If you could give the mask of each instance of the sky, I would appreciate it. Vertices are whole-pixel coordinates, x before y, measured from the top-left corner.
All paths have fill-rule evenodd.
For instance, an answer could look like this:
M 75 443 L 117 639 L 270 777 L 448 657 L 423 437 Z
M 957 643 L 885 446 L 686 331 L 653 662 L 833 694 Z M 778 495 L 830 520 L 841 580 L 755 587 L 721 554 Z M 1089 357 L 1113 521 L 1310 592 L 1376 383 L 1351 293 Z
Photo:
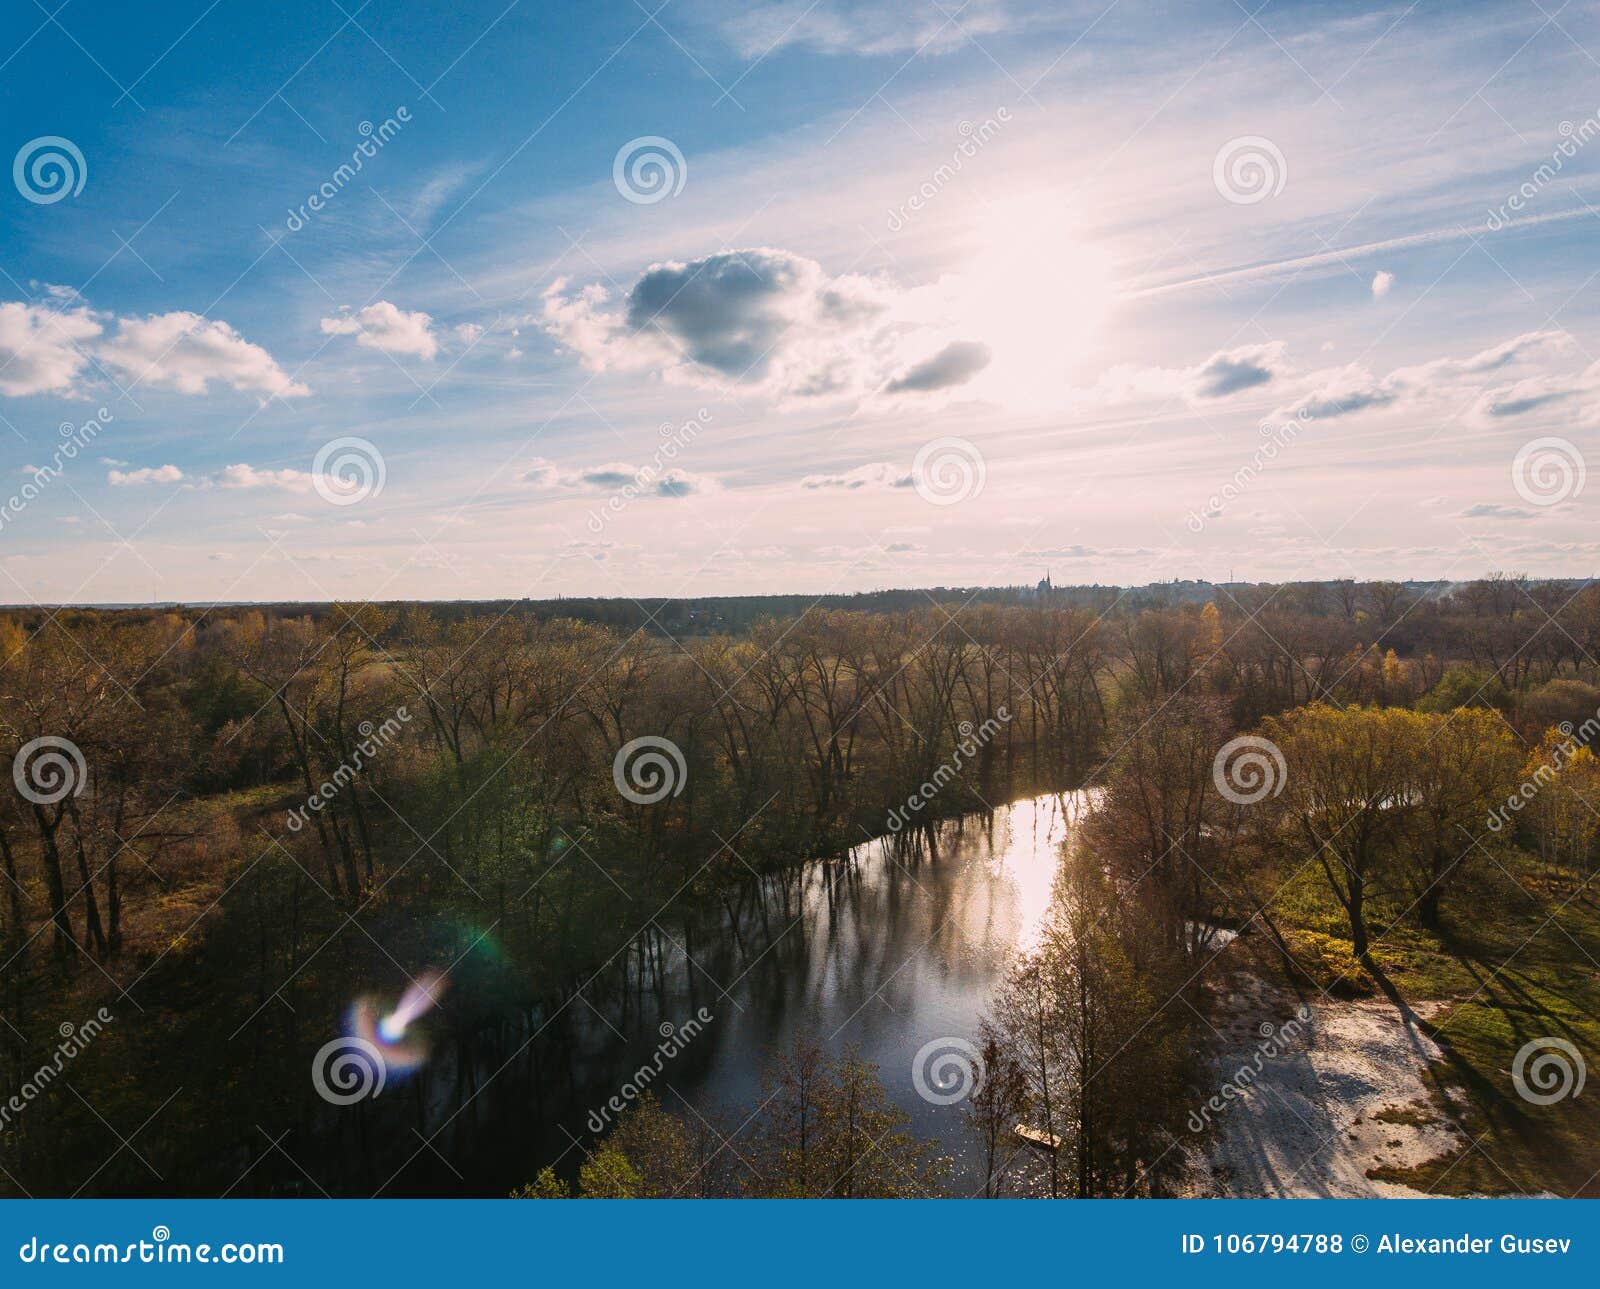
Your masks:
M 19 0 L 0 9 L 0 283 L 0 601 L 22 604 L 825 593 L 893 587 L 1324 578 L 1465 579 L 1496 571 L 1587 577 L 1595 564 L 1600 480 L 1584 486 L 1600 401 L 1600 6 L 1569 0 L 1394 4 L 978 0 L 635 0 L 557 5 L 525 0 L 285 0 L 267 7 L 238 0 Z

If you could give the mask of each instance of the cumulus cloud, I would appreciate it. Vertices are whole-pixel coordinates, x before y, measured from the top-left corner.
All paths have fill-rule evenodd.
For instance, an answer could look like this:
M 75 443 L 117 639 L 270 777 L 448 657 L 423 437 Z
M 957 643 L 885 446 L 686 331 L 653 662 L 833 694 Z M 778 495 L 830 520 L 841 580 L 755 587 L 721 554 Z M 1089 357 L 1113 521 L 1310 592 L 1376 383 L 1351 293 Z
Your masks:
M 184 478 L 183 472 L 175 465 L 168 464 L 157 467 L 145 467 L 127 471 L 113 469 L 108 472 L 108 483 L 113 486 L 131 486 L 149 483 L 177 482 Z
M 1285 415 L 1299 414 L 1305 417 L 1332 418 L 1407 402 L 1432 398 L 1460 404 L 1464 396 L 1483 387 L 1487 378 L 1538 357 L 1565 353 L 1574 346 L 1570 335 L 1557 329 L 1523 334 L 1464 358 L 1443 358 L 1415 366 L 1400 368 L 1381 378 L 1358 365 L 1317 373 L 1310 378 L 1316 386 L 1286 410 Z M 1535 404 L 1508 395 L 1507 404 L 1519 411 L 1551 400 L 1546 390 Z M 1486 408 L 1489 415 L 1509 415 L 1515 412 Z
M 1374 298 L 1383 298 L 1389 293 L 1394 283 L 1395 279 L 1393 272 L 1379 270 L 1374 276 L 1371 282 L 1371 292 Z
M 0 395 L 17 396 L 69 391 L 88 360 L 84 346 L 102 333 L 102 324 L 84 307 L 55 310 L 41 303 L 10 301 L 0 303 Z
M 292 380 L 265 349 L 244 339 L 231 325 L 184 310 L 164 314 L 120 318 L 114 337 L 98 344 L 94 352 L 98 360 L 143 384 L 173 388 L 185 394 L 205 394 L 213 381 L 230 386 L 235 390 L 285 398 L 309 395 L 309 388 Z
M 1476 406 L 1476 411 L 1487 421 L 1519 416 L 1600 392 L 1600 362 L 1576 374 L 1542 375 L 1528 377 L 1486 390 Z M 1596 409 L 1588 408 L 1590 414 Z
M 1324 373 L 1319 387 L 1293 405 L 1289 412 L 1303 417 L 1318 418 L 1333 418 L 1395 403 L 1401 396 L 1401 389 L 1392 378 L 1379 379 L 1363 368 L 1354 365 L 1329 373 Z
M 543 328 L 595 370 L 661 370 L 671 380 L 720 388 L 730 384 L 757 389 L 778 399 L 863 395 L 914 375 L 905 369 L 915 353 L 932 365 L 904 390 L 932 389 L 968 378 L 981 367 L 978 342 L 966 341 L 925 359 L 931 345 L 939 343 L 931 319 L 918 316 L 913 294 L 879 279 L 856 274 L 830 275 L 817 262 L 778 248 L 723 251 L 691 261 L 652 264 L 620 300 L 599 284 L 575 288 L 560 280 L 545 293 L 541 318 Z
M 637 495 L 678 498 L 705 491 L 712 486 L 710 480 L 676 467 L 662 469 L 659 465 L 635 466 L 627 462 L 613 461 L 587 466 L 565 473 L 545 458 L 534 458 L 517 476 L 518 481 L 539 488 L 559 488 L 592 492 L 618 492 L 626 489 Z
M 815 474 L 804 476 L 800 481 L 799 487 L 809 490 L 851 490 L 912 487 L 915 481 L 910 473 L 885 462 L 878 462 L 861 466 L 845 472 L 830 474 Z
M 1193 397 L 1204 399 L 1220 398 L 1270 383 L 1282 367 L 1284 342 L 1272 342 L 1267 344 L 1243 347 L 1217 353 L 1189 374 L 1188 387 Z
M 1291 371 L 1285 356 L 1286 342 L 1274 341 L 1218 351 L 1198 365 L 1178 368 L 1158 368 L 1120 365 L 1109 370 L 1089 393 L 1090 397 L 1116 402 L 1142 398 L 1184 398 L 1192 402 L 1221 399 L 1266 385 L 1287 375 Z
M 408 354 L 424 359 L 435 358 L 439 347 L 431 316 L 421 311 L 408 312 L 386 300 L 380 300 L 355 312 L 343 311 L 336 316 L 321 319 L 320 328 L 325 335 L 354 336 L 359 346 L 391 354 Z
M 989 365 L 993 354 L 988 346 L 978 342 L 956 341 L 949 344 L 932 356 L 912 366 L 886 386 L 886 392 L 927 392 L 964 384 Z
M 572 485 L 595 491 L 611 492 L 630 487 L 642 494 L 670 498 L 683 497 L 703 490 L 707 482 L 703 478 L 674 467 L 657 473 L 652 467 L 637 467 L 621 462 L 611 462 L 579 469 L 571 478 Z
M 517 475 L 518 482 L 540 487 L 554 486 L 559 480 L 559 471 L 554 463 L 544 458 L 533 458 L 525 469 Z
M 243 463 L 225 466 L 215 479 L 222 488 L 237 489 L 274 488 L 297 492 L 309 492 L 314 487 L 314 477 L 311 473 L 288 468 L 277 470 L 261 470 Z

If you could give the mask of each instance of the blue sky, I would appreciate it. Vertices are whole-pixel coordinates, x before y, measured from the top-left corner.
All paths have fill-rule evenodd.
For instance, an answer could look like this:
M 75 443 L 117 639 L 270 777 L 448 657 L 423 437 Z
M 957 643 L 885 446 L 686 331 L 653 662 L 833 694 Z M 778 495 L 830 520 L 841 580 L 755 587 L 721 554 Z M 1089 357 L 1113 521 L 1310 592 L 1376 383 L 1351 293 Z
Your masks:
M 1035 581 L 1132 583 L 1176 577 L 1471 577 L 1495 569 L 1564 576 L 1591 572 L 1598 483 L 1583 487 L 1600 398 L 1596 312 L 1600 20 L 1592 3 L 1477 5 L 878 3 L 367 3 L 29 3 L 0 12 L 0 153 L 14 162 L 0 205 L 0 600 L 19 602 L 705 594 Z

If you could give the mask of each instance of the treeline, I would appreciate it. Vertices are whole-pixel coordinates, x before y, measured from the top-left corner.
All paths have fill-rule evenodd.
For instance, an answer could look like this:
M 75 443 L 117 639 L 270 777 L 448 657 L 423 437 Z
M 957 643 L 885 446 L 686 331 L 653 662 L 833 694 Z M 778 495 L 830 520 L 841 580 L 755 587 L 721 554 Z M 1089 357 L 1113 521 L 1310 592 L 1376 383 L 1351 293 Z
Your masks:
M 404 973 L 459 965 L 441 1013 L 462 1102 L 578 991 L 645 989 L 673 944 L 695 953 L 695 925 L 716 910 L 734 938 L 759 901 L 756 879 L 895 828 L 1000 803 L 1025 790 L 1103 784 L 1094 879 L 1146 893 L 1128 912 L 1159 923 L 1097 926 L 1145 989 L 1184 975 L 1220 923 L 1241 920 L 1270 897 L 1270 863 L 1210 885 L 1245 848 L 1223 844 L 1242 824 L 1207 797 L 1212 755 L 1227 738 L 1277 717 L 1289 764 L 1318 765 L 1305 709 L 1409 708 L 1414 717 L 1478 708 L 1531 746 L 1562 720 L 1578 726 L 1600 703 L 1589 647 L 1600 631 L 1600 589 L 1497 579 L 1427 600 L 1398 583 L 1243 589 L 1203 602 L 1077 607 L 1048 592 L 1012 604 L 929 602 L 913 612 L 810 611 L 682 640 L 506 607 L 493 614 L 336 604 L 302 614 L 259 609 L 16 612 L 0 618 L 0 752 L 13 764 L 13 790 L 1 795 L 0 1001 L 14 1025 L 0 1035 L 5 1093 L 21 1088 L 56 1022 L 108 999 L 121 1016 L 158 1015 L 95 1045 L 136 1050 L 145 1079 L 114 1081 L 137 1123 L 179 1084 L 206 1093 L 170 1151 L 204 1140 L 266 1192 L 287 1173 L 252 1124 L 270 1121 L 337 1144 L 363 1182 L 379 1167 L 373 1132 L 329 1125 L 304 1076 L 307 1059 L 358 987 L 404 987 Z M 1060 1189 L 1150 1185 L 1116 1171 L 1128 1158 L 1155 1175 L 1158 1138 L 1069 1085 L 1086 1057 L 1014 1057 L 1044 1099 L 1099 1135 Z M 78 1186 L 103 1134 L 90 1113 L 55 1097 L 11 1125 L 20 1178 L 41 1193 Z M 1409 782 L 1385 790 L 1399 804 L 1372 822 L 1374 869 L 1426 873 L 1423 791 Z M 1309 838 L 1337 829 L 1287 789 L 1250 823 Z M 1061 962 L 1040 964 L 1036 1006 L 1071 1000 L 1077 934 L 1058 926 Z M 1071 1048 L 1113 1060 L 1116 1008 L 1102 1017 L 1079 1015 Z M 1585 843 L 1575 806 L 1544 828 L 1552 857 Z M 96 1180 L 109 1193 L 149 1183 L 123 1159 Z M 439 1114 L 422 1079 L 407 1114 Z M 620 755 L 643 739 L 648 764 Z M 1365 912 L 1367 881 L 1346 900 Z

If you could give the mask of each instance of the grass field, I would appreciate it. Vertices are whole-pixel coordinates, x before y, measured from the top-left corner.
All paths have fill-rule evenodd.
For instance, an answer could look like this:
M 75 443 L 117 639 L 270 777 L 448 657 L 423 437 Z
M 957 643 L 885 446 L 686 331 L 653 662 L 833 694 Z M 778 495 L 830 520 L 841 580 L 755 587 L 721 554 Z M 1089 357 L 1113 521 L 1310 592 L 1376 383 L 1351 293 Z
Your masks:
M 1402 1005 L 1416 1008 L 1427 1017 L 1421 1026 L 1445 1051 L 1428 1071 L 1433 1105 L 1393 1108 L 1391 1115 L 1448 1117 L 1465 1135 L 1468 1144 L 1459 1151 L 1412 1168 L 1375 1170 L 1368 1175 L 1439 1195 L 1557 1194 L 1563 1196 L 1600 1196 L 1600 1092 L 1585 1088 L 1544 1106 L 1522 1098 L 1513 1084 L 1512 1067 L 1523 1046 L 1548 1039 L 1566 1040 L 1589 1063 L 1600 1053 L 1600 883 L 1565 871 L 1553 872 L 1523 851 L 1482 859 L 1469 887 L 1451 893 L 1439 933 L 1427 932 L 1408 921 L 1379 922 L 1373 956 Z M 1339 912 L 1309 875 L 1285 895 L 1285 912 L 1297 950 L 1332 996 L 1378 994 L 1382 985 L 1352 960 Z M 1528 1082 L 1540 1089 L 1530 1064 Z

